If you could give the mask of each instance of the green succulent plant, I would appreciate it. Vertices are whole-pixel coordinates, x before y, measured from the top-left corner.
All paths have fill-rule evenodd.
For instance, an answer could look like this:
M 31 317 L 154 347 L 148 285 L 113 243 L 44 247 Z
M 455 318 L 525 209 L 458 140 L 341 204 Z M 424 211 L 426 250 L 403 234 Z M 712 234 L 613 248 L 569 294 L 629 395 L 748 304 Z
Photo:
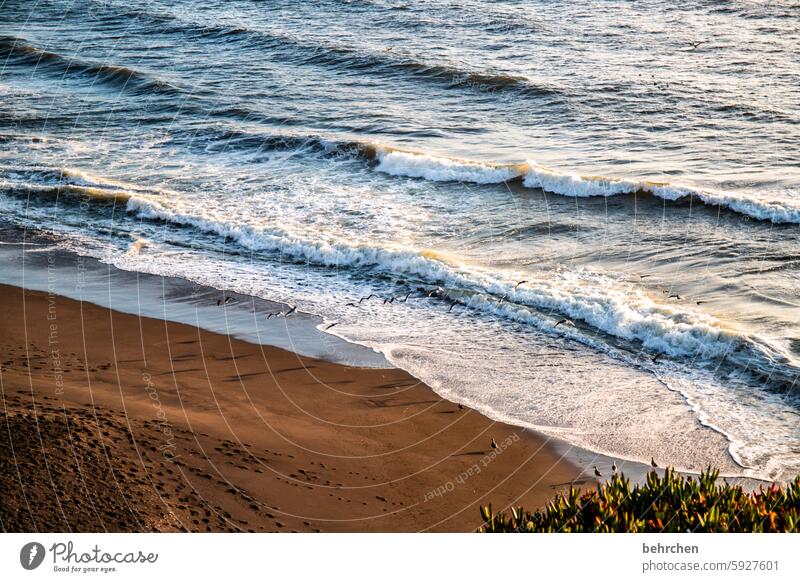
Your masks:
M 696 478 L 675 473 L 670 467 L 660 476 L 655 471 L 648 474 L 644 483 L 633 486 L 623 474 L 616 474 L 607 482 L 584 492 L 571 486 L 568 492 L 559 494 L 542 509 L 531 513 L 518 506 L 494 514 L 491 504 L 480 508 L 483 524 L 478 531 L 483 532 L 786 532 L 800 532 L 800 476 L 782 486 L 775 484 L 747 492 L 739 485 L 718 482 L 719 471 L 710 467 Z

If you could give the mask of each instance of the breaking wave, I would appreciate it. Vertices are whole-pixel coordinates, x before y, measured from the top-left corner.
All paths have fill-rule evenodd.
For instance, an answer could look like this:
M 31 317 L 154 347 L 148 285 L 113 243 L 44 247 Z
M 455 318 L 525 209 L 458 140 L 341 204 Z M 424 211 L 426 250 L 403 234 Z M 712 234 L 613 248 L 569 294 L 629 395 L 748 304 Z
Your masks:
M 563 172 L 540 165 L 533 161 L 517 164 L 497 164 L 460 160 L 376 146 L 377 170 L 391 175 L 418 178 L 434 181 L 458 181 L 479 184 L 496 184 L 520 179 L 523 186 L 563 196 L 577 197 L 612 196 L 622 194 L 644 193 L 669 201 L 677 201 L 684 198 L 696 198 L 707 205 L 721 207 L 755 219 L 781 223 L 800 224 L 800 205 L 789 200 L 765 197 L 752 197 L 748 195 L 651 181 L 601 176 L 591 176 Z
M 620 340 L 624 351 L 636 358 L 637 350 L 678 358 L 688 357 L 711 363 L 721 361 L 769 379 L 771 385 L 788 386 L 797 375 L 800 366 L 789 353 L 769 340 L 741 332 L 704 313 L 660 302 L 644 289 L 609 275 L 589 270 L 549 269 L 530 275 L 524 285 L 519 286 L 506 275 L 476 268 L 427 249 L 395 245 L 356 244 L 334 237 L 325 237 L 315 240 L 277 226 L 265 227 L 220 220 L 169 206 L 163 191 L 102 179 L 73 170 L 47 172 L 36 170 L 10 176 L 12 182 L 35 176 L 43 189 L 59 187 L 66 192 L 124 203 L 126 212 L 139 220 L 156 221 L 189 228 L 203 234 L 222 237 L 250 251 L 279 255 L 282 259 L 323 267 L 350 270 L 355 274 L 399 278 L 422 299 L 433 290 L 433 300 L 443 300 L 491 316 L 531 325 L 547 333 L 557 333 L 604 350 Z M 561 318 L 569 318 L 575 325 L 553 327 Z M 0 184 L 3 190 L 8 190 L 9 178 Z M 597 338 L 598 331 L 608 339 Z

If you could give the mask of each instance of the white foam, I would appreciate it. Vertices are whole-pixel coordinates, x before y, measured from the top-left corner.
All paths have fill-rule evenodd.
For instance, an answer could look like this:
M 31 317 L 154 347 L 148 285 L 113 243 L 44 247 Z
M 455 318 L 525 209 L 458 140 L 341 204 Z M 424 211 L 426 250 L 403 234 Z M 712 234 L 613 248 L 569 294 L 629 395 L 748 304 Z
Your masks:
M 517 165 L 495 165 L 428 155 L 424 154 L 394 150 L 378 147 L 376 150 L 377 170 L 390 175 L 420 178 L 432 181 L 451 181 L 466 182 L 478 184 L 497 184 L 520 177 L 524 171 L 524 167 Z
M 800 223 L 800 206 L 788 200 L 771 199 L 711 190 L 706 190 L 677 185 L 664 184 L 648 181 L 596 176 L 582 176 L 577 174 L 563 173 L 542 166 L 530 160 L 522 184 L 531 188 L 540 188 L 547 192 L 575 197 L 609 196 L 642 192 L 646 192 L 663 199 L 673 201 L 692 196 L 696 197 L 706 204 L 714 206 L 721 206 L 747 216 L 776 223 Z
M 725 325 L 710 315 L 660 303 L 650 297 L 642 289 L 604 274 L 586 270 L 545 271 L 528 276 L 529 282 L 517 288 L 503 275 L 479 270 L 422 250 L 397 246 L 379 247 L 336 239 L 323 241 L 311 240 L 279 228 L 265 228 L 225 223 L 169 209 L 155 201 L 134 197 L 129 199 L 127 209 L 141 218 L 154 219 L 194 227 L 204 232 L 228 237 L 249 250 L 277 252 L 286 257 L 328 267 L 362 268 L 418 280 L 420 284 L 437 285 L 441 283 L 456 297 L 460 297 L 467 306 L 502 317 L 534 325 L 544 330 L 552 330 L 554 319 L 566 316 L 612 336 L 637 343 L 648 350 L 678 357 L 714 358 L 739 353 L 744 357 L 763 359 L 765 368 L 790 360 L 786 354 L 767 340 L 750 336 Z M 583 341 L 597 345 L 587 334 L 580 334 Z M 561 326 L 559 333 L 576 333 Z
M 645 192 L 666 200 L 673 201 L 692 196 L 709 205 L 720 206 L 750 217 L 775 223 L 800 224 L 800 205 L 787 198 L 768 193 L 764 195 L 726 192 L 714 189 L 705 189 L 640 180 L 600 176 L 588 176 L 551 169 L 530 160 L 523 164 L 497 164 L 449 158 L 376 146 L 377 171 L 391 175 L 426 179 L 432 181 L 453 181 L 480 184 L 498 184 L 522 177 L 524 187 L 541 189 L 549 193 L 574 197 L 610 196 Z

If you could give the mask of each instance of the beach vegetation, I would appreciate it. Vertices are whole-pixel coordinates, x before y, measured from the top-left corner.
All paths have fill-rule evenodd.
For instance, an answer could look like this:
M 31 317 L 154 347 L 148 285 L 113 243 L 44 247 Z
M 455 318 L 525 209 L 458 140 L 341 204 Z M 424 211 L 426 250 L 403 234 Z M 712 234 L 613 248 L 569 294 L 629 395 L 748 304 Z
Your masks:
M 584 491 L 571 486 L 568 492 L 559 494 L 542 509 L 530 512 L 518 506 L 494 513 L 491 505 L 480 507 L 483 523 L 479 532 L 526 532 L 539 533 L 568 532 L 747 532 L 800 532 L 800 476 L 782 485 L 773 484 L 749 491 L 739 485 L 720 480 L 718 470 L 709 468 L 698 477 L 685 476 L 668 467 L 661 475 L 654 471 L 650 472 L 643 483 L 634 485 L 622 474 L 613 475 L 609 481 Z

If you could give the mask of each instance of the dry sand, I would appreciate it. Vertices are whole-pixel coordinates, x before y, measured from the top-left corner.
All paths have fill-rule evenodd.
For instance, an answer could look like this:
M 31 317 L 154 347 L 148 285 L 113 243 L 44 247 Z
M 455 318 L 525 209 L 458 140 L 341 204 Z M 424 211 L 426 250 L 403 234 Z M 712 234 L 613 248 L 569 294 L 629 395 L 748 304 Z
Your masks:
M 445 401 L 410 375 L 398 369 L 360 369 L 309 359 L 280 349 L 253 344 L 186 325 L 128 315 L 53 295 L 0 285 L 3 315 L 0 320 L 2 412 L 0 435 L 0 529 L 10 531 L 470 531 L 480 526 L 479 504 L 539 506 L 579 477 L 579 469 L 561 459 L 539 434 L 489 420 L 478 412 Z M 494 451 L 489 447 L 493 437 L 500 447 Z

